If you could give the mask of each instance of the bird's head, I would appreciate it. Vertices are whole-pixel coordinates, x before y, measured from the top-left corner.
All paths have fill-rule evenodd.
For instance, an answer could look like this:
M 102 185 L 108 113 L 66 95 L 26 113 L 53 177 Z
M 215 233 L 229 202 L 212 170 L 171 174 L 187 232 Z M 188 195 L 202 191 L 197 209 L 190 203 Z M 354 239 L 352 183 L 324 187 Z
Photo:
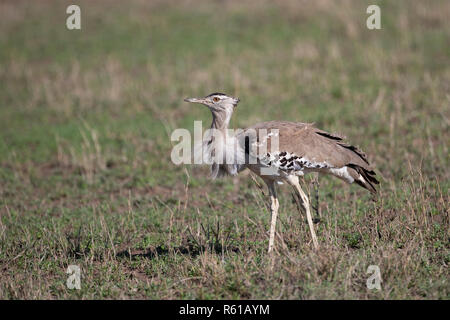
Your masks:
M 221 93 L 213 93 L 203 98 L 187 98 L 183 100 L 191 103 L 197 103 L 202 104 L 208 107 L 214 113 L 232 113 L 234 108 L 236 107 L 240 100 L 237 98 Z

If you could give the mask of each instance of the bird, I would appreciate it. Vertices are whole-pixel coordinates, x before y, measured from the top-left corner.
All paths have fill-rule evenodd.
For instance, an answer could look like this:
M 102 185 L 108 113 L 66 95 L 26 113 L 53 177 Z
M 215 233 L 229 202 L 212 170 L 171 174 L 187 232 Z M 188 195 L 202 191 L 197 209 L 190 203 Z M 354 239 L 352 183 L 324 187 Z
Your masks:
M 215 92 L 201 98 L 185 98 L 185 102 L 200 104 L 208 107 L 212 115 L 211 134 L 207 134 L 201 142 L 202 150 L 202 156 L 208 158 L 208 162 L 211 166 L 211 175 L 213 179 L 228 175 L 236 175 L 247 168 L 261 178 L 267 186 L 270 198 L 271 225 L 270 223 L 268 254 L 273 251 L 276 226 L 279 207 L 276 185 L 286 183 L 292 187 L 299 198 L 305 210 L 314 248 L 318 249 L 319 245 L 312 218 L 309 198 L 300 185 L 300 178 L 309 173 L 316 172 L 322 175 L 327 174 L 338 178 L 350 184 L 355 183 L 375 195 L 377 191 L 376 187 L 379 183 L 365 153 L 357 147 L 347 143 L 345 137 L 316 128 L 314 123 L 307 123 L 275 120 L 257 123 L 244 129 L 237 130 L 234 135 L 230 134 L 229 123 L 240 99 L 220 92 Z

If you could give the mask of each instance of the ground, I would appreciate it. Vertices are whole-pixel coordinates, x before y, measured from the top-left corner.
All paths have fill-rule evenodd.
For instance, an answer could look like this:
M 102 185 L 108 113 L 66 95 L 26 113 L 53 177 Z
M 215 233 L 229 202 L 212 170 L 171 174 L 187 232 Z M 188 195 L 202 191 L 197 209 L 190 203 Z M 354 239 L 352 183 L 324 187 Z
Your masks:
M 381 8 L 381 30 L 368 30 L 366 25 L 368 1 L 319 1 L 194 1 L 80 1 L 82 30 L 66 30 L 66 1 L 1 1 L 0 11 L 0 299 L 279 299 L 449 299 L 449 204 L 450 33 L 450 1 L 375 1 Z M 231 123 L 236 129 L 271 119 L 313 122 L 321 129 L 339 133 L 366 152 L 381 180 L 378 197 L 373 202 L 368 192 L 333 178 L 320 177 L 320 201 L 321 221 L 315 225 L 321 248 L 314 251 L 305 217 L 297 209 L 290 189 L 281 185 L 279 218 L 274 256 L 267 256 L 269 221 L 267 191 L 247 171 L 235 178 L 210 181 L 207 168 L 172 164 L 170 133 L 176 128 L 193 129 L 193 120 L 202 120 L 208 127 L 211 115 L 206 108 L 182 102 L 188 96 L 203 96 L 218 90 L 241 98 Z M 66 285 L 68 265 L 81 267 L 81 290 L 69 289 Z M 379 266 L 382 281 L 380 290 L 367 289 L 368 266 Z

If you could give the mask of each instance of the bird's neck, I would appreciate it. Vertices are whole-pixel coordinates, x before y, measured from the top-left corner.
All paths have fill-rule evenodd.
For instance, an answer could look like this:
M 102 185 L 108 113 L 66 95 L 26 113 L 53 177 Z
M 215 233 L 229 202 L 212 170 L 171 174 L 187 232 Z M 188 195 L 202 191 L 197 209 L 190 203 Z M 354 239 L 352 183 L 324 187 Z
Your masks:
M 216 112 L 212 112 L 212 116 L 213 118 L 211 126 L 212 129 L 224 130 L 228 129 L 229 123 L 230 122 L 232 113 L 226 112 L 219 112 L 221 113 Z
M 215 178 L 224 174 L 229 174 L 233 175 L 237 174 L 238 167 L 237 164 L 243 157 L 236 147 L 234 134 L 230 134 L 228 130 L 229 123 L 233 112 L 233 105 L 231 108 L 227 110 L 219 112 L 212 110 L 212 116 L 213 118 L 211 126 L 212 132 L 210 132 L 211 136 L 207 141 L 205 150 L 206 152 L 206 158 L 210 160 L 212 164 L 211 169 L 211 176 Z

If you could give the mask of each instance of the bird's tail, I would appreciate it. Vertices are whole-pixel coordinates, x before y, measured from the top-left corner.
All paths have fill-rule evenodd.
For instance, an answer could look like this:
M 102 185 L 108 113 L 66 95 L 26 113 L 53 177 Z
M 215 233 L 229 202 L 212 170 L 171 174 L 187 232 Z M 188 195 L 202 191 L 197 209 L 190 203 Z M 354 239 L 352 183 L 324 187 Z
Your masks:
M 379 181 L 375 178 L 376 173 L 372 170 L 367 169 L 357 165 L 351 164 L 346 165 L 350 168 L 349 172 L 352 177 L 353 177 L 355 183 L 368 190 L 372 193 L 376 195 L 377 191 L 374 185 L 378 185 Z

